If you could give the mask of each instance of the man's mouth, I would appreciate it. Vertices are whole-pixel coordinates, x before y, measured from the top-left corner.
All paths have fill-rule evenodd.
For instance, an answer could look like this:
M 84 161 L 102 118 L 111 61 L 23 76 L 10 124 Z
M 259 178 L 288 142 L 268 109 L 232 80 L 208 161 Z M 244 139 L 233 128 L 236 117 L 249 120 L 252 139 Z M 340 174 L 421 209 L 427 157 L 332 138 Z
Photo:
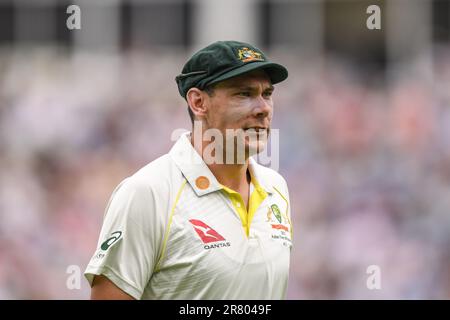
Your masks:
M 243 129 L 245 131 L 254 131 L 260 133 L 265 132 L 263 131 L 267 131 L 267 128 L 263 127 L 248 127 Z

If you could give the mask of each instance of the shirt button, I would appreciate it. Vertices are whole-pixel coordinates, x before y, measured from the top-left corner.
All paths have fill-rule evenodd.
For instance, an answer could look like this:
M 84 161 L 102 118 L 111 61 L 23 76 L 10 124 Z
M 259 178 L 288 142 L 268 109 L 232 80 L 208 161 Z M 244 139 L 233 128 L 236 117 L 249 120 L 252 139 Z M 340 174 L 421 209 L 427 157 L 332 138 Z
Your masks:
M 236 203 L 236 205 L 239 209 L 240 207 L 240 203 Z

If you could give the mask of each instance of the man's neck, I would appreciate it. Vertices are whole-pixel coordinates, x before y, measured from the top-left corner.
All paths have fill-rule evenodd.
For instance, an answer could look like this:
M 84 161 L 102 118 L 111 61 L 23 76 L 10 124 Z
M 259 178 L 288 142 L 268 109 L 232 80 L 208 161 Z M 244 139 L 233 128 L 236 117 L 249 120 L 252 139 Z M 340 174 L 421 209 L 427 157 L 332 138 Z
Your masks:
M 248 159 L 245 164 L 212 164 L 208 165 L 209 168 L 219 182 L 223 185 L 235 191 L 239 192 L 249 185 L 250 181 L 250 176 L 248 173 Z
M 239 192 L 246 189 L 249 186 L 251 178 L 248 170 L 249 160 L 247 156 L 244 163 L 234 164 L 230 164 L 208 163 L 208 161 L 204 161 L 218 181 L 221 184 L 235 191 Z M 203 159 L 203 151 L 207 146 L 209 142 L 204 142 L 201 144 L 194 144 L 193 138 L 191 135 L 191 143 L 194 148 Z

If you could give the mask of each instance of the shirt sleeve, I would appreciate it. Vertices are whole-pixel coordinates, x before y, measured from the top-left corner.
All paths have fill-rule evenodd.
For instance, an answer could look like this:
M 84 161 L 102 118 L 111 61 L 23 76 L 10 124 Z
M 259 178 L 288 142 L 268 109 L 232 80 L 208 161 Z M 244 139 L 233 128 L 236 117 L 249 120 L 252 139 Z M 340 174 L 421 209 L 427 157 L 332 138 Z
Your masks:
M 157 202 L 155 200 L 155 195 L 151 187 L 131 178 L 126 178 L 114 191 L 106 209 L 103 223 L 96 251 L 87 266 L 85 276 L 91 286 L 95 275 L 103 275 L 125 292 L 136 299 L 140 299 L 151 276 L 158 258 L 162 240 L 163 224 L 158 214 Z

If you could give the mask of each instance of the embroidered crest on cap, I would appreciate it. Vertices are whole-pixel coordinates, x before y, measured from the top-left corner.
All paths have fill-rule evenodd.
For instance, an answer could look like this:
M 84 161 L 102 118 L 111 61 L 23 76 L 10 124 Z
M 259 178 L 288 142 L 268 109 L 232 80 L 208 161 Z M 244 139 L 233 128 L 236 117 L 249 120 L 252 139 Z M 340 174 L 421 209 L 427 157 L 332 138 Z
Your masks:
M 246 47 L 242 47 L 244 48 L 239 49 L 238 53 L 239 57 L 239 59 L 243 61 L 243 62 L 258 61 L 264 61 L 263 57 L 262 57 L 261 53 L 259 53 Z

